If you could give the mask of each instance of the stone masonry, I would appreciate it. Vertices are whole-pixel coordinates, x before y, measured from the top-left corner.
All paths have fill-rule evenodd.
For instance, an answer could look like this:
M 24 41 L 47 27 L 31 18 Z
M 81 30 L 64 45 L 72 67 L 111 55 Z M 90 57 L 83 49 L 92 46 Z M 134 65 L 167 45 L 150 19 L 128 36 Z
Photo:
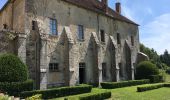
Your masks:
M 13 44 L 18 47 L 9 51 L 19 56 L 25 63 L 29 68 L 30 76 L 35 82 L 35 88 L 45 89 L 49 87 L 58 86 L 73 86 L 77 84 L 84 83 L 99 85 L 100 82 L 108 82 L 128 80 L 134 80 L 135 66 L 140 60 L 138 58 L 138 54 L 142 54 L 139 51 L 139 36 L 138 25 L 132 21 L 121 15 L 121 7 L 120 2 L 116 4 L 117 9 L 115 11 L 108 7 L 107 0 L 51 0 L 47 2 L 44 0 L 9 0 L 5 6 L 1 9 L 0 14 L 0 30 L 6 30 L 6 31 L 13 30 L 17 35 L 16 44 Z M 80 30 L 81 32 L 82 30 L 83 38 L 79 39 Z M 56 34 L 50 34 L 53 28 L 56 32 Z M 51 20 L 56 21 L 52 23 Z M 81 30 L 78 28 L 81 26 Z M 3 31 L 0 34 L 5 33 Z M 54 28 L 54 23 L 56 27 Z

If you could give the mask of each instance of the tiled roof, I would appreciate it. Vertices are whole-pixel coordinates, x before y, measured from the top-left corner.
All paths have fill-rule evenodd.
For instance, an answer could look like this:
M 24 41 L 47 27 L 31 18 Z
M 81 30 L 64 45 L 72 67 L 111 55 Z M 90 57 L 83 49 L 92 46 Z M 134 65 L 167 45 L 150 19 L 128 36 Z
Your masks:
M 129 19 L 122 15 L 121 15 L 109 7 L 106 9 L 108 9 L 106 13 L 106 11 L 104 11 L 104 5 L 100 2 L 97 0 L 63 0 L 63 1 L 76 5 L 84 8 L 87 9 L 94 11 L 98 13 L 100 13 L 113 18 L 118 20 L 122 21 L 136 25 L 139 25 Z M 13 0 L 8 0 L 8 1 L 3 7 L 0 11 L 0 14 L 6 6 L 7 6 L 10 1 L 11 1 Z
M 94 11 L 98 13 L 100 13 L 113 18 L 121 21 L 126 21 L 124 22 L 130 23 L 135 25 L 139 25 L 137 24 L 124 16 L 118 13 L 109 7 L 106 9 L 108 9 L 106 13 L 104 10 L 104 5 L 100 2 L 97 0 L 62 0 L 68 2 L 81 7 Z

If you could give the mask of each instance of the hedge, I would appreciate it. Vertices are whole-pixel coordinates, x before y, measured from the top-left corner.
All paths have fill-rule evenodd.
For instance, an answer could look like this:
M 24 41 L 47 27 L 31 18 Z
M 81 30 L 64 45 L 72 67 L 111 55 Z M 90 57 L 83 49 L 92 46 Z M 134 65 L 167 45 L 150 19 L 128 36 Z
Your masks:
M 102 88 L 107 89 L 121 88 L 122 87 L 132 86 L 144 84 L 150 83 L 150 80 L 149 79 L 145 79 L 143 80 L 132 80 L 128 81 L 116 82 L 102 82 L 101 84 Z
M 104 92 L 100 93 L 90 93 L 79 97 L 79 100 L 102 100 L 106 99 L 111 98 L 111 92 Z
M 153 83 L 158 83 L 163 81 L 163 76 L 161 75 L 151 75 L 150 77 L 149 75 L 150 82 Z
M 21 93 L 20 97 L 25 98 L 38 94 L 42 94 L 42 98 L 45 99 L 49 99 L 54 98 L 67 96 L 72 95 L 86 93 L 91 92 L 92 86 L 90 85 L 78 85 L 80 86 L 66 87 L 56 88 L 44 90 L 27 91 Z
M 33 90 L 33 81 L 32 80 L 28 80 L 24 82 L 0 82 L 0 88 L 1 92 L 6 93 L 10 95 L 17 96 L 21 93 L 20 92 L 26 91 L 30 91 Z
M 144 86 L 137 87 L 137 91 L 139 92 L 143 92 L 146 91 L 160 88 L 165 87 L 170 87 L 170 84 L 166 84 L 168 83 L 164 84 L 156 84 L 152 85 Z
M 26 100 L 42 100 L 42 95 L 41 94 L 37 94 L 37 95 L 32 96 L 25 99 Z

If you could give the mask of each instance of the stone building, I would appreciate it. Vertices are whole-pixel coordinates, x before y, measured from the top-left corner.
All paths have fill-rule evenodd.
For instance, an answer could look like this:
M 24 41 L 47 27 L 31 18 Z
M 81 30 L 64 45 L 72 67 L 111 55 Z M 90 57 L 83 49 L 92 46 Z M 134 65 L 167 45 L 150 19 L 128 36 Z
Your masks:
M 101 82 L 107 82 L 127 80 L 134 80 L 135 66 L 137 62 L 137 56 L 139 52 L 139 36 L 138 25 L 121 14 L 121 4 L 116 2 L 116 6 L 115 10 L 108 7 L 108 0 L 8 0 L 4 7 L 0 10 L 0 30 L 0 34 L 4 34 L 9 32 L 16 37 L 9 43 L 14 43 L 12 49 L 8 51 L 11 52 L 19 56 L 27 65 L 29 67 L 30 77 L 35 80 L 36 88 L 46 89 L 46 88 L 54 86 L 65 86 L 70 85 L 70 86 L 82 83 L 98 84 Z

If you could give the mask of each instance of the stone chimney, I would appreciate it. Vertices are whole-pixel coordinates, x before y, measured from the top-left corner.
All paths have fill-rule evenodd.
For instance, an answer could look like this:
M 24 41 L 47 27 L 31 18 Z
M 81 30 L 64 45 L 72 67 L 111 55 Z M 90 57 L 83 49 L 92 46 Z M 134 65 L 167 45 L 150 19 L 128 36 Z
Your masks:
M 117 2 L 115 6 L 116 8 L 116 12 L 120 14 L 121 14 L 121 3 L 119 2 Z
M 103 8 L 103 9 L 107 14 L 108 10 L 108 0 L 102 0 Z

